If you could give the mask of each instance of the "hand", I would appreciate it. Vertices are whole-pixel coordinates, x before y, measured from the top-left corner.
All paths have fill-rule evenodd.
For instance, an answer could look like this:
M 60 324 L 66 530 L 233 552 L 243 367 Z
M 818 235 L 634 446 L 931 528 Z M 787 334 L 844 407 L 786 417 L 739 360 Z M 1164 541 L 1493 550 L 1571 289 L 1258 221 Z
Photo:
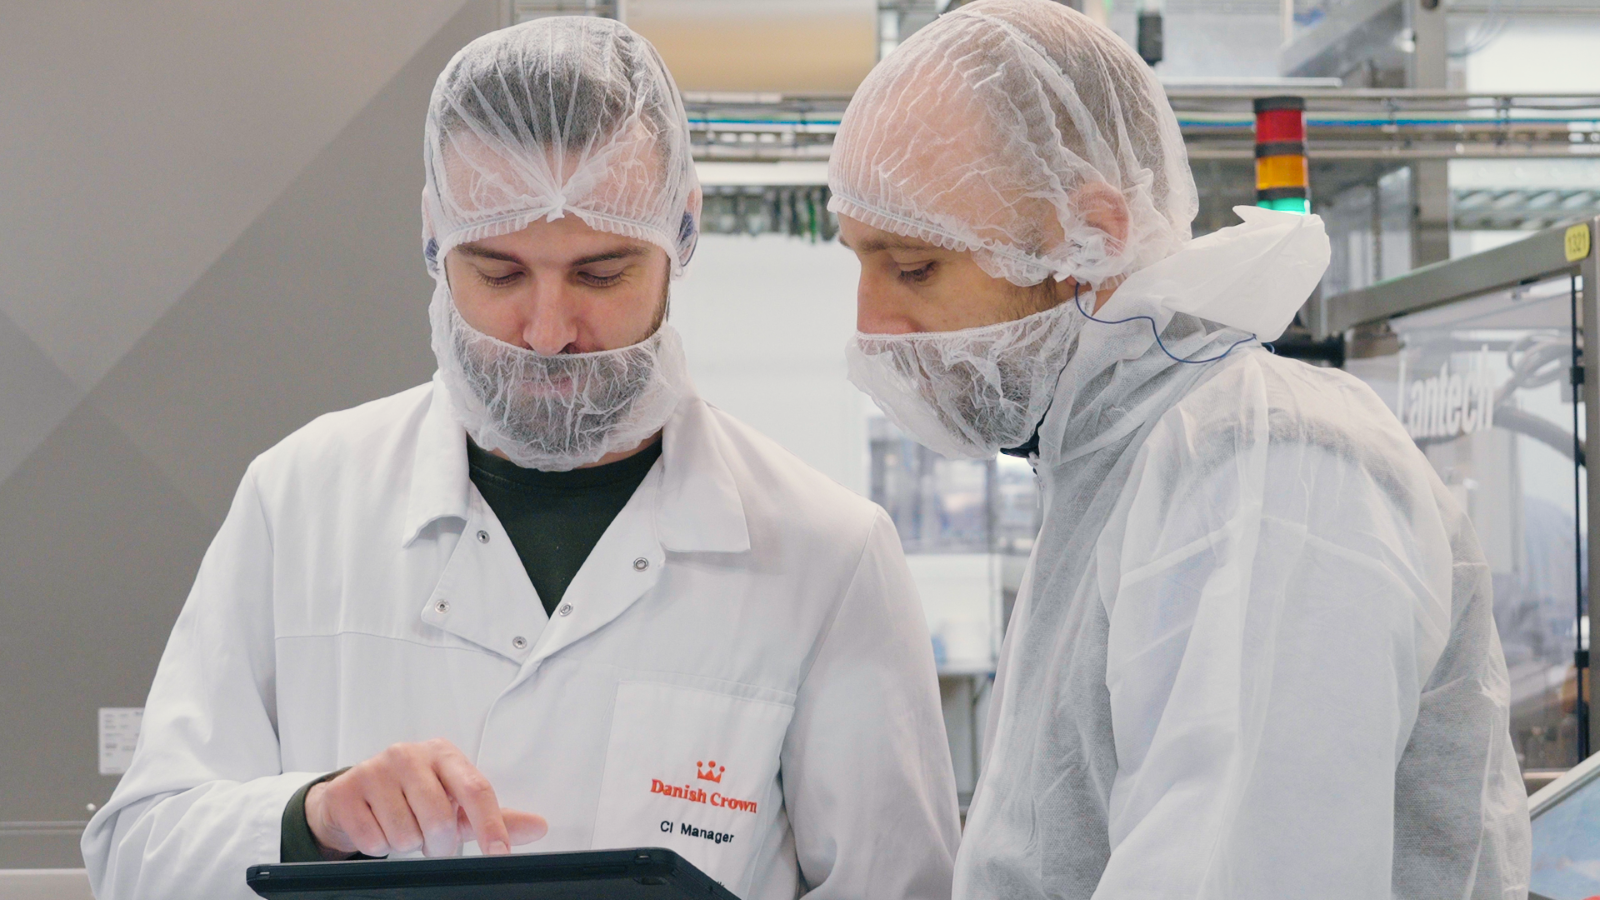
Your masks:
M 374 857 L 423 849 L 425 856 L 455 856 L 464 842 L 475 839 L 485 855 L 507 854 L 511 846 L 532 843 L 548 833 L 547 820 L 535 814 L 501 808 L 487 778 L 449 741 L 437 739 L 425 743 L 398 743 L 331 780 L 312 787 L 305 799 L 306 818 L 311 831 L 330 858 L 345 858 L 357 852 Z

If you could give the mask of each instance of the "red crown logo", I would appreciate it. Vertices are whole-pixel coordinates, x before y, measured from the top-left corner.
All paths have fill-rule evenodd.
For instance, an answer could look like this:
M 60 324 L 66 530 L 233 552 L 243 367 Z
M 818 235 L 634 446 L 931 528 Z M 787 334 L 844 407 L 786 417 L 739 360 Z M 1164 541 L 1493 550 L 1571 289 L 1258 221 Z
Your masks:
M 714 760 L 708 764 L 697 761 L 697 779 L 717 783 L 721 782 L 723 773 L 727 770 L 725 766 L 719 767 Z

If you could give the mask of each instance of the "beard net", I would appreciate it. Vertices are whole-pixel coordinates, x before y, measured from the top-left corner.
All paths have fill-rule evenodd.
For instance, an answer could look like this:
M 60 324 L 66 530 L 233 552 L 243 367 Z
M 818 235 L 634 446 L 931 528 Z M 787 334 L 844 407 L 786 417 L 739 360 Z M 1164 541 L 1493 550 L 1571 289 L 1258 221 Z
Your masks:
M 901 45 L 871 72 L 855 95 L 841 122 L 830 159 L 831 210 L 870 226 L 958 250 L 970 250 L 987 274 L 1027 287 L 1050 277 L 1098 285 L 1164 258 L 1186 242 L 1199 205 L 1178 124 L 1155 75 L 1116 34 L 1063 5 L 1041 0 L 979 0 L 938 18 Z M 1126 207 L 1127 237 L 1120 241 L 1097 225 L 1121 205 Z
M 955 331 L 889 335 L 857 334 L 846 349 L 849 379 L 876 402 L 892 422 L 922 444 L 947 457 L 978 459 L 1027 442 L 1049 407 L 1059 377 L 1075 349 L 1085 319 L 1069 301 L 1046 311 L 1005 323 Z
M 430 308 L 433 348 L 457 418 L 475 443 L 487 450 L 500 450 L 516 465 L 547 471 L 565 471 L 596 462 L 609 453 L 632 448 L 663 427 L 687 388 L 688 376 L 680 338 L 672 327 L 664 323 L 646 340 L 620 349 L 580 354 L 545 355 L 500 341 L 471 327 L 460 315 L 447 287 L 442 282 L 436 289 Z
M 617 21 L 595 17 L 555 17 L 538 19 L 480 37 L 458 52 L 439 76 L 432 93 L 425 126 L 424 247 L 429 270 L 440 279 L 444 254 L 460 243 L 518 231 L 539 220 L 574 214 L 592 228 L 652 243 L 666 251 L 676 276 L 692 255 L 699 229 L 701 194 L 691 157 L 688 125 L 680 94 L 653 46 Z

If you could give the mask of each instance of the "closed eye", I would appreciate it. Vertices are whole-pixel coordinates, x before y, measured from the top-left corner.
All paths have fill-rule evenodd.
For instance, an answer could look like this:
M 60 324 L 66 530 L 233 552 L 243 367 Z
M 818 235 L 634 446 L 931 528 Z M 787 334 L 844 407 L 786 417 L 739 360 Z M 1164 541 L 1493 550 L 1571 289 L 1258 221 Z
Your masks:
M 899 279 L 903 282 L 914 283 L 920 283 L 926 281 L 933 271 L 935 263 L 931 261 L 916 269 L 910 270 L 901 270 L 898 275 Z
M 623 278 L 624 272 L 620 271 L 611 275 L 599 275 L 588 272 L 580 272 L 576 275 L 582 283 L 591 287 L 608 287 L 619 283 Z
M 508 286 L 516 282 L 524 274 L 519 271 L 514 271 L 502 276 L 491 276 L 479 270 L 479 276 L 485 284 L 496 287 L 503 287 Z

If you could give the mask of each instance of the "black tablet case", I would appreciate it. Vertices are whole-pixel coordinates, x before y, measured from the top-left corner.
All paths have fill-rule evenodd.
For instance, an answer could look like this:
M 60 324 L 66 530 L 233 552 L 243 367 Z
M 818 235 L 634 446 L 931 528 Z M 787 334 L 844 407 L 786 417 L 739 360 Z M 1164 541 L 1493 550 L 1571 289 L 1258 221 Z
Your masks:
M 273 900 L 584 900 L 738 900 L 738 898 L 673 851 L 657 848 L 473 857 L 256 865 L 247 870 L 247 884 L 260 895 Z

